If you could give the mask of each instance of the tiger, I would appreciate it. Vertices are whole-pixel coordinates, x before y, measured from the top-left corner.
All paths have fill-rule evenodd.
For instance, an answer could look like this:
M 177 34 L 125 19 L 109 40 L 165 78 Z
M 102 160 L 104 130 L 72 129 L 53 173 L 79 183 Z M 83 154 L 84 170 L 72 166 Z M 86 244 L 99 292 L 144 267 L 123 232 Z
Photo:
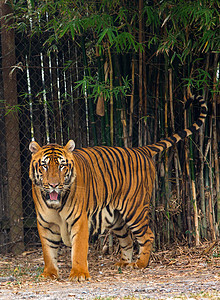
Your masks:
M 82 281 L 90 280 L 87 257 L 89 244 L 89 237 L 91 233 L 103 233 L 105 229 L 111 230 L 118 239 L 120 247 L 120 259 L 115 265 L 119 267 L 145 268 L 148 266 L 154 239 L 154 235 L 149 226 L 149 217 L 150 203 L 155 177 L 155 165 L 153 157 L 160 152 L 169 148 L 198 130 L 204 123 L 207 113 L 207 106 L 202 96 L 191 96 L 187 102 L 199 101 L 200 107 L 200 114 L 196 122 L 190 127 L 161 140 L 154 144 L 135 148 L 98 146 L 76 149 L 74 140 L 69 140 L 64 147 L 57 144 L 48 144 L 42 147 L 35 141 L 30 142 L 29 148 L 32 154 L 30 165 L 29 174 L 32 184 L 32 191 L 37 217 L 37 226 L 42 246 L 44 262 L 44 269 L 42 276 L 54 279 L 59 277 L 57 262 L 58 251 L 61 241 L 71 248 L 71 255 L 72 267 L 69 276 L 70 280 Z M 133 249 L 133 237 L 137 240 L 139 247 L 139 255 L 136 261 L 132 261 Z

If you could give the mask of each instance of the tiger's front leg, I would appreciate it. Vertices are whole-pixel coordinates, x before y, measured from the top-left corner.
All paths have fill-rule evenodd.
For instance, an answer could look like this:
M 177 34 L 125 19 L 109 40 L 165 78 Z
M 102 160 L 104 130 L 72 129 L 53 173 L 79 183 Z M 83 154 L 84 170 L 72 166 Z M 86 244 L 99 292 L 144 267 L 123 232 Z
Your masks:
M 55 279 L 59 277 L 58 272 L 57 262 L 57 258 L 59 246 L 61 240 L 61 236 L 59 230 L 59 226 L 51 223 L 45 223 L 42 221 L 37 221 L 37 225 L 40 238 L 42 246 L 43 254 L 44 261 L 45 265 L 43 273 L 41 275 L 44 277 L 50 277 L 51 279 Z
M 87 263 L 88 247 L 89 234 L 88 225 L 88 220 L 86 215 L 82 215 L 76 222 L 72 227 L 71 231 L 72 249 L 72 267 L 70 275 L 70 280 L 75 280 L 80 281 L 89 280 L 90 276 L 88 270 L 88 261 Z

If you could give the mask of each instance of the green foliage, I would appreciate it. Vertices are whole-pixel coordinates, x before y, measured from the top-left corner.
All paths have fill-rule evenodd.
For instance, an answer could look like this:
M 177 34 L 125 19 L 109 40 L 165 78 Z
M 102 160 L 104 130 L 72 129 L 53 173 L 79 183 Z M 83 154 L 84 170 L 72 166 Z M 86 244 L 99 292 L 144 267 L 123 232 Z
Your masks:
M 18 31 L 23 32 L 29 32 L 31 36 L 43 34 L 45 39 L 44 44 L 48 51 L 58 51 L 57 45 L 66 37 L 71 37 L 74 41 L 77 35 L 90 34 L 94 36 L 93 46 L 98 47 L 100 54 L 105 52 L 106 48 L 110 47 L 113 52 L 117 53 L 136 52 L 140 50 L 144 51 L 144 46 L 147 45 L 149 50 L 157 53 L 166 53 L 171 65 L 177 60 L 183 65 L 187 60 L 202 53 L 219 51 L 220 47 L 219 22 L 220 14 L 220 5 L 219 1 L 215 0 L 210 1 L 206 0 L 199 1 L 189 0 L 185 1 L 167 0 L 154 4 L 144 3 L 142 14 L 145 23 L 146 39 L 142 45 L 138 41 L 138 23 L 139 19 L 138 10 L 138 1 L 136 7 L 128 1 L 123 2 L 123 6 L 119 0 L 111 1 L 89 2 L 65 0 L 31 1 L 27 2 L 23 0 L 14 2 L 15 16 L 15 26 Z M 200 74 L 198 78 L 194 77 L 193 80 L 198 82 L 193 85 L 200 85 L 202 80 Z
M 122 77 L 123 84 L 119 86 L 114 86 L 112 90 L 110 88 L 110 83 L 108 79 L 106 82 L 100 82 L 97 78 L 90 76 L 84 76 L 83 79 L 76 82 L 75 89 L 76 89 L 80 88 L 83 95 L 87 95 L 89 89 L 90 91 L 90 95 L 89 93 L 88 98 L 92 98 L 95 102 L 97 101 L 99 97 L 103 97 L 106 101 L 110 101 L 110 100 L 113 95 L 114 99 L 118 100 L 120 96 L 124 96 L 125 97 L 130 89 L 130 81 L 127 77 L 125 78 Z
M 211 80 L 211 76 L 208 72 L 203 69 L 197 68 L 192 74 L 191 78 L 184 78 L 182 79 L 186 82 L 186 86 L 189 87 L 196 87 L 198 91 L 203 89 L 205 85 L 209 86 L 209 80 Z
M 75 36 L 88 31 L 94 33 L 97 45 L 101 47 L 105 47 L 104 43 L 109 43 L 111 47 L 114 47 L 118 53 L 124 51 L 132 50 L 136 51 L 142 46 L 136 41 L 135 37 L 132 33 L 132 28 L 130 23 L 137 14 L 130 15 L 131 11 L 126 8 L 121 6 L 119 1 L 114 1 L 111 4 L 107 1 L 101 2 L 101 5 L 97 6 L 95 1 L 88 4 L 80 1 L 38 1 L 35 6 L 27 6 L 23 0 L 15 4 L 14 8 L 16 12 L 16 23 L 19 31 L 27 31 L 28 27 L 32 35 L 37 34 L 50 33 L 44 45 L 51 46 L 55 43 L 58 43 L 66 35 L 71 36 L 74 41 Z
M 159 43 L 158 52 L 174 53 L 178 54 L 182 62 L 186 61 L 187 57 L 193 54 L 195 55 L 199 52 L 218 51 L 220 48 L 219 25 L 219 19 L 220 15 L 219 11 L 220 5 L 219 1 L 194 1 L 190 0 L 186 1 L 177 1 L 164 1 L 159 8 L 164 34 L 162 36 L 161 42 Z

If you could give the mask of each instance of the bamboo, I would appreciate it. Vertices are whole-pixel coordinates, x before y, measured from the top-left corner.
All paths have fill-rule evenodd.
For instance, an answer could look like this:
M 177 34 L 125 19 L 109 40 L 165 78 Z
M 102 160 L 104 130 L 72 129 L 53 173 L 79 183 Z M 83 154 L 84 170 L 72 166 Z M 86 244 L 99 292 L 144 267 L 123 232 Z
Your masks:
M 189 144 L 187 140 L 185 142 L 185 160 L 186 174 L 184 182 L 186 183 L 186 187 L 187 205 L 187 216 L 188 234 L 188 244 L 191 245 L 192 243 L 192 231 L 191 214 L 191 187 L 189 179 L 190 179 L 190 175 L 189 158 L 189 154 L 188 156 L 189 150 Z
M 160 85 L 159 81 L 160 75 L 159 68 L 158 68 L 156 84 L 155 90 L 155 96 L 154 119 L 154 128 L 153 143 L 156 143 L 157 139 L 157 132 L 158 116 L 158 112 L 159 94 L 159 89 Z M 152 220 L 155 225 L 156 223 L 156 219 L 157 215 L 156 208 L 157 202 L 159 197 L 158 196 L 159 187 L 158 182 L 158 172 L 156 172 L 155 177 L 155 181 L 152 194 L 152 213 L 151 211 L 152 216 Z M 159 249 L 160 247 L 160 235 L 158 230 L 156 241 L 155 239 L 156 244 L 157 243 Z M 154 234 L 156 237 L 156 228 L 153 228 Z M 155 156 L 153 159 L 154 159 L 155 162 Z
M 80 119 L 80 115 L 79 96 L 79 90 L 78 88 L 75 92 L 75 98 L 73 104 L 73 109 L 75 113 L 74 121 L 75 135 L 75 140 L 76 144 L 78 147 L 82 147 L 84 145 L 83 141 L 83 137 L 81 135 L 82 133 Z M 75 58 L 74 56 L 75 62 L 73 76 L 73 81 L 79 81 L 79 70 L 78 53 L 77 48 L 76 46 L 74 50 Z
M 187 221 L 188 231 L 187 229 L 188 235 L 188 243 L 190 247 L 192 243 L 192 231 L 191 212 L 191 186 L 190 175 L 189 156 L 189 143 L 188 139 L 185 139 L 184 149 L 185 159 L 185 173 L 183 179 L 184 184 L 185 182 L 185 191 L 186 195 L 185 195 L 187 200 L 186 203 L 187 213 L 186 217 Z M 187 118 L 186 109 L 184 112 L 184 127 L 187 128 Z
M 172 69 L 169 69 L 169 87 L 170 103 L 170 107 L 171 121 L 172 133 L 175 133 L 174 117 L 173 104 L 173 98 L 172 81 Z M 179 174 L 179 170 L 178 165 L 179 165 L 178 161 L 179 161 L 177 149 L 176 144 L 174 147 L 174 164 L 176 177 L 176 181 L 177 197 L 178 204 L 180 200 L 180 191 Z
M 89 114 L 91 122 L 90 123 L 92 128 L 92 132 L 94 141 L 95 146 L 96 145 L 98 144 L 97 139 L 96 127 L 95 125 L 94 110 L 92 100 L 93 99 L 89 99 L 88 101 L 89 107 Z M 84 65 L 85 75 L 88 76 L 90 75 L 87 59 L 86 51 L 85 46 L 85 41 L 83 35 L 81 37 L 81 45 L 83 57 L 83 61 Z M 90 94 L 90 87 L 88 87 L 88 94 Z
M 48 117 L 48 121 L 45 120 L 45 128 L 48 128 L 48 132 L 47 142 L 49 143 L 53 143 L 55 142 L 54 138 L 55 138 L 52 132 L 54 132 L 53 112 L 52 108 L 53 106 L 52 98 L 51 77 L 51 57 L 47 55 L 47 54 L 43 52 L 43 61 L 44 71 L 43 69 L 44 76 L 44 80 L 46 96 L 47 104 L 47 112 L 45 115 L 45 119 L 47 119 Z M 47 125 L 46 122 L 48 123 Z
M 195 174 L 194 163 L 194 159 L 192 143 L 192 139 L 190 136 L 189 141 L 189 148 L 190 152 L 189 159 L 191 178 L 192 196 L 193 207 L 194 213 L 194 217 L 195 235 L 195 240 L 196 246 L 198 246 L 200 242 L 199 226 L 198 215 L 198 211 L 196 195 L 196 189 Z M 189 123 L 191 126 L 191 113 L 189 110 Z
M 104 94 L 100 94 L 97 101 L 96 106 L 96 114 L 102 117 L 103 117 L 105 113 L 104 102 L 105 101 L 103 95 Z M 101 61 L 99 51 L 97 46 L 96 48 L 96 54 L 98 69 L 99 81 L 102 82 L 103 82 L 103 78 L 104 79 L 102 75 L 103 72 L 102 71 Z M 103 119 L 104 118 L 100 119 L 103 120 Z M 102 134 L 103 136 L 103 133 Z M 104 139 L 104 136 L 103 137 Z
M 107 146 L 111 146 L 110 131 L 109 113 L 109 109 L 107 101 L 104 101 L 105 113 L 105 128 L 106 144 Z M 104 66 L 104 78 L 105 82 L 107 82 L 109 75 L 109 66 L 107 61 L 105 61 Z
M 46 93 L 45 78 L 44 67 L 43 54 L 41 53 L 40 52 L 41 69 L 42 82 L 43 94 L 42 96 L 43 98 L 44 111 L 45 123 L 46 139 L 47 143 L 50 143 L 49 125 L 48 110 L 47 97 Z
M 209 218 L 210 224 L 211 236 L 212 240 L 216 240 L 215 223 L 215 214 L 214 210 L 213 195 L 213 172 L 212 163 L 213 165 L 212 158 L 212 151 L 210 151 L 209 154 L 209 197 L 208 201 L 209 205 Z
M 105 127 L 105 117 L 104 119 L 105 113 L 105 100 L 103 96 L 102 95 L 102 99 L 98 99 L 99 102 L 101 100 L 101 105 L 103 106 L 100 113 L 101 119 L 101 131 L 102 145 L 106 145 L 107 143 L 106 144 Z M 103 58 L 102 60 L 100 53 L 99 55 L 98 47 L 96 47 L 96 53 L 98 68 L 99 81 L 102 83 L 104 82 L 104 69 Z M 97 105 L 98 107 L 98 102 Z
M 144 114 L 145 118 L 144 121 L 144 125 L 143 142 L 145 146 L 147 143 L 147 137 L 149 130 L 148 131 L 147 114 L 147 82 L 146 65 L 146 49 L 144 49 L 143 54 L 143 84 L 144 90 L 143 88 L 144 96 Z
M 133 120 L 134 104 L 134 96 L 135 80 L 135 74 L 134 69 L 135 71 L 134 65 L 135 67 L 134 60 L 134 55 L 132 58 L 132 63 L 131 61 L 132 67 L 132 87 L 130 101 L 130 107 L 129 124 L 129 137 L 128 146 L 131 147 L 132 147 L 132 141 L 133 125 Z
M 168 216 L 166 224 L 167 230 L 166 228 L 167 234 L 167 241 L 169 244 L 170 240 L 170 227 L 169 208 L 169 183 L 168 156 L 168 151 L 166 150 L 164 155 L 165 159 L 164 163 L 165 165 L 165 174 L 164 178 L 165 182 L 164 181 L 165 187 L 165 204 L 167 216 Z M 165 89 L 164 100 L 165 102 L 164 107 L 165 133 L 165 137 L 168 137 L 168 58 L 166 54 L 165 55 Z
M 217 115 L 217 96 L 218 90 L 217 73 L 219 53 L 215 53 L 214 60 L 213 69 L 214 67 L 213 86 L 213 91 L 212 108 L 212 112 L 213 112 L 212 116 L 213 136 L 213 145 L 214 159 L 215 169 L 214 167 L 215 177 L 216 190 L 217 198 L 217 220 L 219 228 L 218 229 L 218 236 L 220 236 L 220 190 L 219 165 L 218 150 L 217 131 L 216 121 Z
M 203 151 L 204 141 L 204 137 L 205 127 L 201 127 L 199 131 L 199 158 L 200 162 L 199 179 L 199 191 L 201 202 L 201 214 L 202 212 L 201 221 L 201 234 L 203 238 L 207 238 L 207 231 L 206 212 L 205 194 L 204 175 L 204 158 Z M 206 69 L 205 67 L 206 72 L 208 72 L 209 66 L 209 55 L 210 54 L 206 55 Z M 205 100 L 205 91 L 203 94 Z
M 62 70 L 64 65 L 63 56 L 63 52 L 64 50 L 65 52 L 64 46 L 65 48 L 65 44 L 63 41 L 63 51 L 60 51 L 57 54 L 57 77 L 58 83 L 57 81 L 58 87 L 58 101 L 59 107 L 60 123 L 61 141 L 61 145 L 64 145 L 64 140 L 67 141 L 67 131 L 65 130 L 65 126 L 66 118 L 62 118 L 65 114 L 65 105 L 63 99 L 64 101 L 65 89 L 65 80 L 64 71 Z
M 128 147 L 128 144 L 127 124 L 126 119 L 126 113 L 122 103 L 124 99 L 123 98 L 122 94 L 120 94 L 114 99 L 116 106 L 115 104 L 116 110 L 116 122 L 115 126 L 116 138 L 117 146 L 123 147 L 122 146 Z M 114 55 L 112 58 L 114 74 L 114 82 L 116 86 L 122 86 L 122 82 L 120 74 L 118 56 Z
M 158 69 L 156 83 L 156 92 L 155 101 L 154 118 L 154 132 L 153 143 L 156 143 L 157 141 L 157 132 L 158 116 L 158 112 L 159 96 L 160 79 L 160 70 L 159 72 L 160 66 Z
M 175 172 L 176 178 L 175 176 L 176 184 L 177 199 L 176 200 L 178 205 L 180 202 L 180 189 L 179 170 L 179 164 L 180 166 L 178 152 L 176 145 L 174 145 L 174 166 Z M 173 104 L 173 92 L 172 87 L 173 85 L 172 80 L 172 70 L 171 68 L 168 70 L 169 74 L 169 87 L 170 105 L 171 124 L 172 130 L 172 134 L 176 133 L 175 132 L 175 126 Z M 178 214 L 178 224 L 180 228 L 180 231 L 182 228 L 182 222 L 180 214 Z
M 57 70 L 57 63 L 56 58 L 57 60 L 56 54 L 51 53 L 51 65 L 52 85 L 52 90 L 53 108 L 54 114 L 55 132 L 55 139 L 56 143 L 61 144 L 62 139 L 61 134 L 60 123 L 61 125 L 60 113 L 59 104 L 58 93 L 58 89 Z
M 139 114 L 138 133 L 138 145 L 141 146 L 142 146 L 142 123 L 143 105 L 143 78 L 143 53 L 141 49 L 139 51 L 139 87 L 138 85 L 139 93 Z M 143 0 L 139 0 L 139 43 L 142 44 L 143 42 L 143 15 L 142 17 L 143 11 Z
M 67 135 L 68 140 L 73 138 L 74 136 L 74 121 L 75 117 L 74 104 L 74 86 L 73 88 L 74 83 L 73 81 L 74 71 L 73 64 L 71 64 L 71 65 L 66 71 L 65 69 L 66 79 L 66 92 L 68 100 L 66 105 L 66 109 L 65 111 L 67 115 L 68 125 L 68 133 L 67 131 L 68 137 Z M 64 61 L 66 62 L 72 60 L 72 59 L 74 55 L 73 49 L 74 51 L 74 45 L 72 40 L 69 40 L 67 44 L 66 51 L 64 51 Z
M 114 115 L 113 97 L 113 92 L 112 94 L 113 86 L 113 69 L 111 53 L 110 49 L 110 45 L 108 45 L 108 53 L 109 65 L 110 71 L 109 69 L 110 83 L 110 94 L 111 92 L 110 99 L 110 134 L 111 146 L 113 146 L 114 142 L 114 118 L 113 113 Z
M 201 210 L 202 214 L 201 221 L 201 231 L 202 237 L 207 238 L 207 229 L 206 214 L 205 195 L 204 176 L 204 159 L 203 154 L 204 136 L 204 130 L 202 127 L 199 131 L 199 157 L 200 161 L 199 180 L 199 190 L 201 202 Z

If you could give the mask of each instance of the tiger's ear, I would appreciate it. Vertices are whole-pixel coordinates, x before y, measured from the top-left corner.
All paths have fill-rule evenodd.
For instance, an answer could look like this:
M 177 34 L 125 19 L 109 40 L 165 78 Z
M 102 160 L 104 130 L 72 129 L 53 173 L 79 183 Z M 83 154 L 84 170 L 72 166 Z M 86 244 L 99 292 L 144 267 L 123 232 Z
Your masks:
M 32 153 L 33 154 L 37 153 L 41 147 L 40 146 L 37 142 L 33 141 L 29 144 L 29 149 Z
M 72 152 L 75 148 L 75 142 L 73 140 L 69 140 L 65 147 L 64 147 L 68 152 Z

